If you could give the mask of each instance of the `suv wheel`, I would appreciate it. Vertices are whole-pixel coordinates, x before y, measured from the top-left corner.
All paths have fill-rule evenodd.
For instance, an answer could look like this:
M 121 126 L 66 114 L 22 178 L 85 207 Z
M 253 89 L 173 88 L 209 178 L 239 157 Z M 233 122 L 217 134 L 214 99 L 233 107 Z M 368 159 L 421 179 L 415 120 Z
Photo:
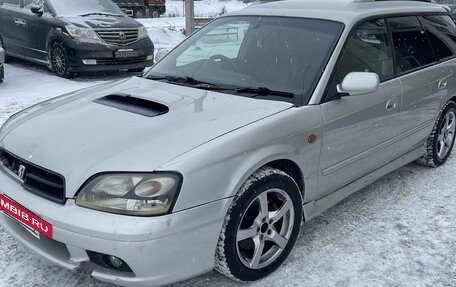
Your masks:
M 52 67 L 57 76 L 61 77 L 68 78 L 71 76 L 68 70 L 68 59 L 65 48 L 60 44 L 59 43 L 55 43 L 51 48 L 50 55 L 50 59 Z
M 454 145 L 456 128 L 456 103 L 450 100 L 444 107 L 438 119 L 435 124 L 432 132 L 427 141 L 427 154 L 418 160 L 418 163 L 428 166 L 435 167 L 439 166 L 445 163 L 450 155 Z
M 300 228 L 302 217 L 302 200 L 298 185 L 290 176 L 283 172 L 269 167 L 264 167 L 251 176 L 241 188 L 239 192 L 235 197 L 226 216 L 217 248 L 215 261 L 217 271 L 229 277 L 242 281 L 252 281 L 260 279 L 268 275 L 278 268 L 288 256 L 296 241 Z

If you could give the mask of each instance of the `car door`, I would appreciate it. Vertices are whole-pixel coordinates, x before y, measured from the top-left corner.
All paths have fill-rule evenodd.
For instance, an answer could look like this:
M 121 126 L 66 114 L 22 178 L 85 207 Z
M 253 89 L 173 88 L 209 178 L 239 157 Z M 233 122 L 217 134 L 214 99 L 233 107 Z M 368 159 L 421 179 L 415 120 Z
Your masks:
M 47 62 L 47 57 L 46 44 L 49 25 L 47 22 L 47 18 L 50 16 L 44 4 L 44 0 L 25 0 L 24 4 L 25 4 L 22 10 L 22 18 L 27 24 L 24 30 L 24 36 L 27 43 L 24 48 L 24 53 L 26 57 L 40 62 Z M 43 6 L 43 14 L 34 14 L 31 10 L 32 3 L 34 5 Z
M 387 20 L 390 28 L 394 45 L 396 64 L 396 72 L 400 78 L 403 89 L 403 113 L 400 124 L 404 128 L 404 132 L 413 131 L 410 135 L 402 140 L 397 150 L 398 154 L 403 154 L 424 143 L 430 133 L 441 108 L 442 100 L 447 98 L 450 73 L 450 69 L 445 61 L 453 57 L 456 46 L 450 35 L 445 35 L 444 31 L 452 27 L 454 31 L 454 24 L 448 16 L 446 20 L 440 16 L 430 16 L 416 17 L 412 16 L 391 18 Z
M 400 81 L 394 77 L 394 70 L 392 49 L 385 19 L 378 19 L 365 22 L 354 29 L 346 44 L 336 65 L 332 80 L 321 107 L 323 118 L 324 130 L 318 180 L 318 188 L 320 197 L 342 187 L 392 161 L 395 157 L 395 141 L 401 131 L 397 124 L 401 117 L 401 99 L 402 91 Z M 373 72 L 378 74 L 381 82 L 378 90 L 374 93 L 356 96 L 341 95 L 337 93 L 336 86 L 341 83 L 344 77 L 351 72 Z
M 22 4 L 22 0 L 3 0 L 0 11 L 0 29 L 3 40 L 4 41 L 5 49 L 9 55 L 15 55 L 13 56 L 23 57 L 23 24 L 20 19 L 21 17 Z

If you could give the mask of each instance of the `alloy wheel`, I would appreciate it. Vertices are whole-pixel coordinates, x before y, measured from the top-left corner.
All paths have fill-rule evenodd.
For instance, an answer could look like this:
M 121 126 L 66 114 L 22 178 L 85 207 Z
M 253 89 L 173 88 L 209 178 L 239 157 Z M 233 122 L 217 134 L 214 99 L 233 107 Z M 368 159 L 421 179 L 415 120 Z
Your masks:
M 260 269 L 266 267 L 275 261 L 282 253 L 286 247 L 292 234 L 295 217 L 292 200 L 288 194 L 284 191 L 279 189 L 272 189 L 264 191 L 260 194 L 251 202 L 243 216 L 236 235 L 237 249 L 238 256 L 243 265 L 251 269 Z
M 55 71 L 59 76 L 65 75 L 67 67 L 66 58 L 64 53 L 60 48 L 56 48 L 53 50 L 52 57 L 52 64 Z
M 437 144 L 437 154 L 440 159 L 442 159 L 446 157 L 448 153 L 451 149 L 455 134 L 456 129 L 456 125 L 455 120 L 456 120 L 456 116 L 454 111 L 450 110 L 446 115 L 440 127 L 437 139 L 438 143 Z

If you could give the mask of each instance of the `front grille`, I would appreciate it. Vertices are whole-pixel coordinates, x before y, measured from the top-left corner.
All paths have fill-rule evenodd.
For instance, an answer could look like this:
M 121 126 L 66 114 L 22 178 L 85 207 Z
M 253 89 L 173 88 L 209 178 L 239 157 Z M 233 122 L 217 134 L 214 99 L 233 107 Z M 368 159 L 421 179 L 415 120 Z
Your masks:
M 30 163 L 0 148 L 0 167 L 7 173 L 23 183 L 23 187 L 27 190 L 37 195 L 58 203 L 64 203 L 65 199 L 65 181 L 64 177 L 56 173 Z
M 102 59 L 97 59 L 97 64 L 100 65 L 122 65 L 135 64 L 145 62 L 147 61 L 147 56 L 144 56 L 140 57 L 136 57 L 122 58 Z
M 132 29 L 114 29 L 96 30 L 97 33 L 102 40 L 107 43 L 121 45 L 126 45 L 134 42 L 138 40 L 138 31 L 137 27 Z

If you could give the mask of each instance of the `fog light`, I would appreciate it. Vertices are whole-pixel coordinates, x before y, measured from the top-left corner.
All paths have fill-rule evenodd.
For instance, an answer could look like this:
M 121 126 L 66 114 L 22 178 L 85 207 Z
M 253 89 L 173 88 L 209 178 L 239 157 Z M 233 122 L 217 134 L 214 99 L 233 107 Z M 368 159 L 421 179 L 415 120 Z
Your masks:
M 115 256 L 109 256 L 108 259 L 111 265 L 116 268 L 118 269 L 122 267 L 123 263 L 121 259 Z
M 97 60 L 93 59 L 82 59 L 82 62 L 86 65 L 95 65 L 97 64 Z
M 152 55 L 148 55 L 147 57 L 147 61 L 153 60 L 154 58 L 154 56 Z
M 90 259 L 90 261 L 94 263 L 103 267 L 117 271 L 124 272 L 132 272 L 131 268 L 128 265 L 125 261 L 120 258 L 116 256 L 90 251 L 87 250 L 87 253 Z

